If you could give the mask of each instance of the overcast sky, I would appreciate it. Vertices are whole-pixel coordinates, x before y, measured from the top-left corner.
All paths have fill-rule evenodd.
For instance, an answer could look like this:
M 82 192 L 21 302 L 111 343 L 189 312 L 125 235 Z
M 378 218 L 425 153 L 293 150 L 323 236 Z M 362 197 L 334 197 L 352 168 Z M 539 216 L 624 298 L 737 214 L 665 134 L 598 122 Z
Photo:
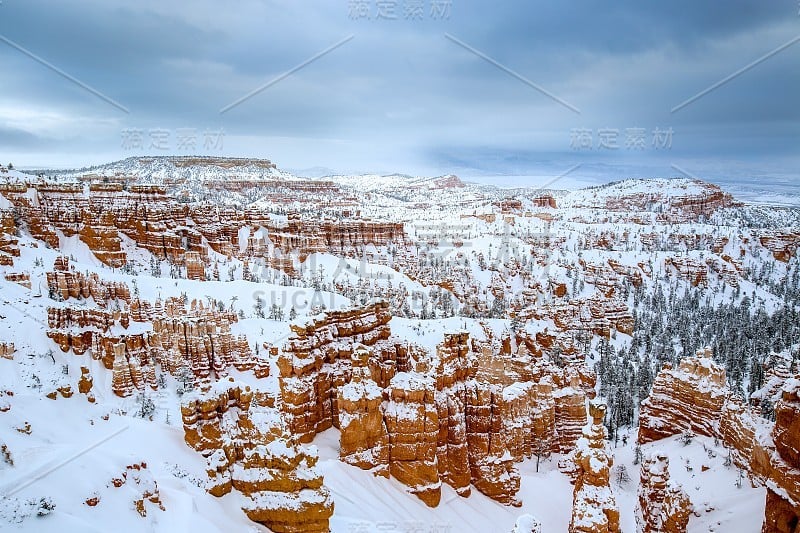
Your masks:
M 263 157 L 302 173 L 349 172 L 456 173 L 465 177 L 553 176 L 581 164 L 570 176 L 575 179 L 632 175 L 678 175 L 677 167 L 690 174 L 769 175 L 795 184 L 800 136 L 800 41 L 800 6 L 796 0 L 501 2 L 455 0 L 277 1 L 52 0 L 1 0 L 0 11 L 0 156 L 21 167 L 78 166 L 145 154 L 200 154 Z M 674 108 L 772 52 L 770 56 L 674 112 Z M 232 108 L 220 111 L 266 84 L 270 85 Z

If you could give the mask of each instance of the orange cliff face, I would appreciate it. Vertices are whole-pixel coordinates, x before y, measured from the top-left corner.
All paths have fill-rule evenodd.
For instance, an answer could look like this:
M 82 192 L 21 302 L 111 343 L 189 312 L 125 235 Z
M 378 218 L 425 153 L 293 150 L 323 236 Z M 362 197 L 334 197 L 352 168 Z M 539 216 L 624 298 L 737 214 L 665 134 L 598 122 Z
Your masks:
M 13 211 L 10 209 L 0 209 L 0 266 L 9 266 L 13 265 L 14 258 L 20 256 L 20 251 L 18 245 L 18 240 L 15 236 L 17 230 Z
M 316 466 L 318 459 L 315 449 L 300 445 L 285 429 L 281 413 L 275 407 L 275 398 L 256 393 L 229 378 L 187 395 L 182 404 L 181 409 L 186 443 L 205 457 L 210 482 L 207 489 L 213 496 L 221 496 L 235 489 L 244 495 L 243 510 L 249 519 L 263 524 L 275 532 L 329 532 L 329 520 L 334 510 L 332 498 Z
M 728 391 L 726 386 L 725 371 L 709 358 L 711 352 L 703 352 L 701 356 L 684 358 L 676 370 L 668 365 L 656 376 L 650 396 L 642 402 L 639 425 L 639 443 L 643 444 L 686 431 L 708 436 L 716 435 L 719 430 L 718 425 Z
M 269 373 L 268 361 L 254 354 L 245 336 L 233 336 L 230 326 L 239 319 L 232 311 L 220 311 L 195 300 L 187 304 L 182 299 L 170 298 L 164 304 L 159 300 L 153 306 L 149 302 L 131 298 L 129 288 L 124 283 L 103 281 L 95 274 L 87 276 L 70 271 L 68 258 L 60 257 L 56 259 L 55 270 L 46 274 L 51 295 L 66 302 L 64 306 L 48 308 L 48 336 L 65 352 L 71 351 L 76 355 L 81 355 L 91 348 L 93 358 L 101 361 L 113 374 L 112 391 L 123 398 L 147 387 L 157 389 L 156 367 L 192 382 L 226 376 L 229 368 L 233 367 L 240 371 L 253 371 L 257 377 L 266 377 Z M 114 325 L 126 331 L 131 322 L 151 322 L 152 332 L 111 334 Z M 101 307 L 96 309 L 69 307 L 70 298 L 91 298 Z
M 775 404 L 776 420 L 774 424 L 762 418 L 739 400 L 731 397 L 724 378 L 724 370 L 705 357 L 685 358 L 677 370 L 666 368 L 656 378 L 651 395 L 642 405 L 640 417 L 639 443 L 648 442 L 687 431 L 719 438 L 731 451 L 731 455 L 737 466 L 748 470 L 752 479 L 762 482 L 767 488 L 766 510 L 762 533 L 778 533 L 795 532 L 800 521 L 800 418 L 800 377 L 786 379 L 781 392 L 781 399 Z M 710 355 L 707 350 L 703 355 Z
M 290 214 L 286 223 L 273 220 L 268 214 L 257 209 L 194 205 L 190 206 L 168 195 L 164 186 L 139 184 L 105 183 L 60 183 L 33 182 L 26 184 L 0 184 L 0 192 L 12 203 L 33 236 L 54 248 L 59 246 L 58 230 L 68 237 L 77 235 L 102 262 L 111 267 L 122 267 L 128 260 L 122 248 L 122 235 L 126 236 L 159 259 L 186 266 L 190 279 L 208 279 L 204 272 L 209 248 L 227 257 L 243 258 L 265 255 L 266 247 L 260 252 L 249 244 L 240 253 L 239 230 L 244 227 L 265 228 L 277 252 L 283 255 L 296 254 L 302 261 L 309 253 L 326 252 L 353 255 L 358 248 L 369 245 L 384 246 L 391 242 L 403 244 L 406 239 L 402 223 L 373 221 L 355 218 L 311 220 L 298 214 Z M 12 237 L 15 228 L 13 213 L 9 210 L 1 210 L 0 216 L 0 264 L 10 264 L 15 253 L 16 240 Z M 270 257 L 275 266 L 293 275 L 293 262 Z M 320 193 L 315 182 L 308 191 L 298 184 L 300 192 Z
M 765 521 L 761 533 L 775 533 L 796 532 L 800 526 L 800 377 L 787 380 L 782 390 L 781 398 L 775 406 L 776 420 L 772 435 L 777 456 L 771 455 L 770 468 L 766 474 L 767 480 L 767 497 Z
M 351 356 L 352 376 L 350 381 L 338 390 L 337 395 L 340 429 L 340 460 L 363 469 L 373 469 L 374 474 L 388 477 L 389 451 L 389 438 L 381 407 L 383 400 L 382 390 L 373 379 L 368 367 L 369 350 L 362 346 L 356 348 Z
M 451 485 L 459 495 L 469 496 L 472 486 L 501 503 L 516 505 L 520 478 L 515 463 L 534 454 L 572 449 L 586 420 L 585 400 L 595 381 L 592 371 L 574 366 L 560 368 L 527 354 L 524 342 L 517 345 L 518 352 L 513 354 L 511 339 L 480 344 L 471 343 L 467 332 L 447 333 L 433 354 L 391 337 L 387 304 L 379 303 L 366 308 L 328 312 L 301 325 L 292 324 L 294 334 L 281 349 L 276 348 L 281 395 L 289 429 L 303 442 L 310 442 L 317 433 L 333 426 L 341 428 L 341 460 L 381 475 L 389 475 L 403 482 L 428 505 L 438 505 L 442 482 Z
M 759 238 L 760 244 L 771 252 L 776 260 L 786 263 L 797 254 L 797 250 L 800 245 L 800 234 L 796 232 L 765 231 Z
M 441 495 L 441 482 L 439 478 L 437 458 L 437 440 L 439 429 L 439 424 L 435 402 L 435 397 L 433 380 L 428 377 L 414 373 L 400 373 L 391 380 L 388 390 L 389 401 L 384 414 L 384 420 L 388 431 L 390 446 L 389 452 L 390 472 L 391 476 L 409 487 L 410 491 L 431 507 L 438 506 Z

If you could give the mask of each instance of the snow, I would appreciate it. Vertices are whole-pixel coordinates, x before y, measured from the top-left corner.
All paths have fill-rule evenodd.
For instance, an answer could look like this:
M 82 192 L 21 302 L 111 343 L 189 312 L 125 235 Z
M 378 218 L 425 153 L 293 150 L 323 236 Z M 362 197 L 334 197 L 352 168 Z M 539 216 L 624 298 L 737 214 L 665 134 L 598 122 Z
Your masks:
M 432 378 L 416 372 L 399 372 L 390 380 L 390 387 L 398 389 L 413 390 L 423 390 L 433 388 L 434 382 Z
M 520 516 L 515 523 L 512 533 L 530 533 L 533 531 L 541 531 L 541 524 L 533 515 L 525 514 Z
M 180 398 L 171 377 L 167 389 L 152 394 L 158 407 L 153 421 L 136 418 L 136 398 L 119 399 L 111 393 L 111 373 L 89 355 L 64 354 L 46 337 L 47 307 L 65 305 L 36 295 L 37 289 L 46 294 L 44 276 L 58 254 L 70 255 L 76 270 L 98 272 L 102 279 L 135 285 L 142 298 L 150 301 L 185 292 L 192 299 L 214 298 L 244 311 L 245 317 L 231 326 L 233 335 L 245 334 L 251 346 L 282 345 L 290 339 L 289 323 L 256 318 L 252 308 L 257 299 L 298 313 L 297 325 L 314 319 L 315 304 L 338 310 L 357 303 L 345 296 L 325 290 L 245 281 L 204 282 L 129 274 L 103 266 L 78 237 L 59 235 L 60 250 L 51 250 L 22 231 L 20 238 L 21 257 L 0 272 L 30 272 L 33 291 L 0 278 L 0 339 L 18 347 L 13 361 L 0 359 L 0 391 L 14 391 L 14 396 L 0 395 L 0 407 L 12 407 L 0 415 L 0 442 L 8 446 L 15 465 L 0 462 L 0 494 L 9 495 L 0 511 L 0 526 L 17 531 L 106 531 L 111 527 L 127 531 L 196 531 L 265 530 L 245 517 L 240 508 L 250 503 L 237 491 L 218 499 L 205 492 L 207 460 L 184 444 L 179 405 L 199 397 L 193 392 Z M 404 221 L 410 237 L 431 237 L 445 247 L 453 238 L 437 234 L 450 232 L 465 241 L 457 253 L 471 261 L 459 283 L 475 282 L 477 295 L 485 294 L 498 271 L 478 269 L 476 255 L 481 252 L 490 264 L 503 253 L 537 257 L 542 247 L 525 240 L 533 234 L 565 237 L 564 243 L 547 252 L 547 264 L 535 273 L 536 279 L 571 284 L 568 274 L 579 261 L 606 266 L 609 258 L 636 269 L 640 262 L 654 265 L 649 287 L 664 286 L 664 258 L 678 254 L 703 262 L 710 254 L 679 243 L 671 250 L 643 251 L 640 246 L 643 233 L 707 234 L 732 239 L 724 253 L 738 254 L 738 234 L 748 239 L 744 268 L 756 268 L 769 258 L 752 229 L 728 217 L 709 224 L 660 224 L 651 216 L 642 224 L 624 223 L 621 214 L 581 209 L 578 205 L 601 205 L 607 198 L 656 192 L 664 198 L 701 193 L 701 185 L 687 179 L 649 181 L 635 180 L 557 195 L 562 217 L 549 224 L 534 217 L 517 216 L 513 227 L 501 219 L 491 224 L 465 215 L 494 212 L 485 188 L 469 185 L 462 189 L 431 192 L 436 179 L 395 176 L 327 176 L 359 194 L 372 191 L 361 216 Z M 314 439 L 335 511 L 330 527 L 336 532 L 385 530 L 388 523 L 397 529 L 418 523 L 461 531 L 509 531 L 516 525 L 523 530 L 535 516 L 547 533 L 568 530 L 574 486 L 556 467 L 560 455 L 541 462 L 537 473 L 535 457 L 519 463 L 522 508 L 505 507 L 474 490 L 469 498 L 460 497 L 449 486 L 442 486 L 442 504 L 431 510 L 396 480 L 382 478 L 339 461 L 339 430 L 329 429 Z M 751 486 L 747 479 L 737 488 L 738 470 L 723 464 L 727 452 L 710 439 L 698 436 L 686 447 L 675 437 L 641 447 L 645 452 L 661 450 L 670 458 L 671 481 L 684 487 L 698 512 L 689 522 L 689 532 L 748 533 L 759 530 L 764 512 L 765 488 Z M 430 294 L 432 289 L 391 260 L 386 249 L 371 249 L 373 256 L 343 258 L 324 253 L 310 254 L 302 264 L 306 282 L 321 269 L 324 284 L 367 282 L 381 288 L 404 286 L 409 293 Z M 433 353 L 446 332 L 466 330 L 473 339 L 497 338 L 509 329 L 509 320 L 442 317 L 431 320 L 394 316 L 389 323 L 393 335 Z M 226 170 L 214 166 L 182 172 L 169 162 L 148 162 L 135 158 L 93 170 L 99 173 L 129 172 L 156 183 L 173 174 L 183 176 L 190 187 L 229 175 Z M 635 440 L 631 435 L 627 445 L 613 448 L 615 469 L 624 466 L 632 481 L 612 484 L 625 533 L 633 533 L 639 469 L 633 462 Z M 133 482 L 117 488 L 109 482 L 129 465 L 144 461 L 158 486 L 166 511 L 150 506 L 144 519 L 130 505 L 137 496 Z M 78 392 L 71 398 L 45 399 L 41 392 L 63 384 L 75 386 L 82 365 L 91 368 L 97 402 L 91 405 Z M 575 250 L 580 237 L 605 231 L 630 234 L 630 243 L 611 249 Z M 251 372 L 229 371 L 237 384 L 276 394 L 280 388 L 273 360 L 270 378 L 256 379 Z M 796 227 L 795 212 L 770 210 L 758 206 L 739 211 L 775 226 Z M 415 372 L 398 372 L 390 386 L 406 389 L 433 389 L 434 381 Z M 769 310 L 782 300 L 751 280 L 742 279 L 741 292 L 761 300 Z M 286 172 L 252 165 L 236 169 L 237 176 L 297 180 Z M 282 426 L 275 409 L 262 409 L 250 414 L 257 429 L 263 431 Z M 340 390 L 345 398 L 378 397 L 383 391 L 368 381 L 360 388 L 351 383 Z M 148 265 L 152 256 L 122 235 L 123 250 L 142 265 Z M 50 515 L 38 518 L 26 501 L 50 497 L 57 506 Z M 278 494 L 260 494 L 258 503 L 299 505 L 310 500 Z M 387 414 L 408 419 L 419 417 L 418 408 L 386 401 Z M 518 295 L 524 286 L 520 275 L 501 280 L 508 295 Z M 502 390 L 506 402 L 522 396 L 528 384 L 512 383 Z M 298 451 L 278 440 L 263 452 L 290 457 Z M 528 321 L 528 331 L 556 330 L 551 319 Z M 598 290 L 589 282 L 582 291 L 569 292 L 568 298 L 589 297 Z M 778 283 L 789 269 L 778 263 L 770 279 Z M 787 379 L 784 390 L 799 391 L 800 379 Z M 132 323 L 125 333 L 143 332 L 151 326 Z M 709 295 L 717 304 L 733 298 L 723 292 Z M 431 203 L 422 222 L 416 203 Z M 631 338 L 618 334 L 613 347 L 623 347 Z M 241 278 L 242 261 L 231 260 L 236 278 Z M 766 422 L 758 426 L 759 438 L 769 439 Z M 11 180 L 32 179 L 23 173 L 10 171 Z M 84 502 L 95 495 L 101 500 L 95 508 Z M 243 227 L 238 234 L 244 243 L 251 230 Z M 92 299 L 69 306 L 93 307 Z M 0 210 L 11 206 L 0 194 Z M 565 387 L 556 394 L 573 394 L 577 391 Z M 270 214 L 275 221 L 286 221 L 285 215 Z M 296 380 L 286 379 L 284 385 L 290 389 Z M 494 460 L 512 460 L 508 453 Z M 535 213 L 547 211 L 526 205 Z M 265 229 L 257 230 L 269 242 Z M 72 457 L 63 467 L 52 469 Z
M 449 487 L 443 484 L 441 504 L 432 510 L 415 498 L 408 496 L 406 487 L 391 479 L 387 480 L 338 461 L 338 431 L 330 428 L 315 439 L 320 448 L 320 467 L 336 504 L 334 515 L 331 521 L 332 532 L 347 532 L 358 525 L 366 531 L 380 531 L 390 523 L 397 527 L 415 521 L 427 525 L 435 524 L 453 531 L 478 532 L 511 530 L 520 514 L 533 514 L 542 524 L 542 531 L 566 531 L 571 518 L 573 488 L 568 477 L 557 470 L 558 454 L 540 463 L 540 472 L 535 471 L 536 458 L 517 464 L 521 474 L 521 487 L 518 497 L 524 504 L 519 509 L 503 506 L 473 490 L 469 498 L 461 498 Z M 698 437 L 686 447 L 677 436 L 642 446 L 643 454 L 657 450 L 669 456 L 671 481 L 684 487 L 698 513 L 690 518 L 688 533 L 725 532 L 749 533 L 760 530 L 764 513 L 765 489 L 761 487 L 752 488 L 746 477 L 741 488 L 737 487 L 738 472 L 734 466 L 724 466 L 726 452 L 722 446 L 715 446 L 712 438 Z M 613 449 L 615 467 L 624 464 L 632 480 L 619 484 L 612 479 L 614 497 L 621 510 L 622 532 L 636 533 L 634 513 L 637 502 L 639 467 L 633 464 L 635 443 L 632 437 L 627 445 Z M 709 470 L 702 472 L 701 465 L 709 466 Z M 687 461 L 693 470 L 686 470 Z M 710 458 L 707 450 L 711 450 L 714 456 Z
M 646 179 L 629 179 L 594 187 L 590 187 L 570 192 L 558 204 L 564 207 L 570 207 L 578 205 L 604 207 L 606 198 L 617 198 L 626 196 L 639 195 L 659 196 L 664 198 L 694 195 L 702 193 L 704 189 L 702 183 L 689 178 L 650 178 Z

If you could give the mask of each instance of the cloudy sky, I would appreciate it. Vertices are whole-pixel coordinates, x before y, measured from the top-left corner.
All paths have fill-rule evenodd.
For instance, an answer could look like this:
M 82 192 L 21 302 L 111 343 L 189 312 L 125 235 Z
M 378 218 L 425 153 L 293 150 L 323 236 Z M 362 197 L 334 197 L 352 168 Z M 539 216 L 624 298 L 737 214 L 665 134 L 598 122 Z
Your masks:
M 145 154 L 200 154 L 264 157 L 302 173 L 351 172 L 456 173 L 500 182 L 556 176 L 572 168 L 572 180 L 648 175 L 736 176 L 740 179 L 772 179 L 794 187 L 798 174 L 800 130 L 800 6 L 796 0 L 755 0 L 643 2 L 639 0 L 558 2 L 454 0 L 276 1 L 50 0 L 1 0 L 0 19 L 0 156 L 21 167 L 80 166 Z

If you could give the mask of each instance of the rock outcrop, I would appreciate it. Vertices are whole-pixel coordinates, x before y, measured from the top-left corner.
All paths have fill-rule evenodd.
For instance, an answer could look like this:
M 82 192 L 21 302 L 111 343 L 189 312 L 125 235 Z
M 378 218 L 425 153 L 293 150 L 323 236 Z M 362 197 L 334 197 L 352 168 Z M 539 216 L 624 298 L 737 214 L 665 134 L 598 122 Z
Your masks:
M 336 425 L 341 431 L 341 456 L 344 461 L 398 479 L 430 506 L 439 504 L 441 482 L 451 485 L 461 496 L 469 496 L 472 486 L 501 503 L 517 505 L 520 476 L 515 463 L 533 455 L 572 449 L 586 420 L 585 398 L 594 391 L 594 374 L 584 367 L 571 365 L 561 368 L 527 354 L 524 342 L 516 343 L 519 353 L 514 354 L 510 337 L 472 346 L 467 332 L 447 333 L 433 354 L 393 340 L 388 324 L 388 304 L 380 303 L 365 308 L 328 312 L 303 324 L 292 324 L 293 335 L 282 348 L 266 346 L 277 354 L 282 405 L 291 431 L 303 442 L 309 442 L 319 432 Z
M 14 257 L 20 257 L 20 252 L 18 244 L 18 240 L 15 236 L 16 228 L 13 211 L 6 209 L 0 209 L 0 266 L 13 266 Z
M 46 277 L 50 298 L 65 301 L 71 298 L 93 298 L 98 305 L 105 306 L 108 302 L 115 301 L 129 303 L 131 299 L 130 291 L 127 285 L 121 282 L 110 282 L 101 280 L 96 272 L 88 275 L 69 270 L 69 260 L 65 257 L 58 257 L 53 272 L 47 272 Z
M 388 388 L 388 403 L 386 407 L 384 420 L 389 434 L 390 450 L 390 475 L 409 487 L 410 491 L 431 507 L 437 506 L 440 500 L 441 490 L 437 461 L 437 446 L 439 430 L 438 416 L 435 402 L 434 381 L 429 377 L 415 373 L 399 373 L 391 381 Z
M 88 401 L 94 403 L 95 398 L 91 391 L 93 386 L 93 378 L 88 367 L 80 367 L 81 375 L 78 382 L 78 391 L 82 394 L 87 396 Z
M 597 296 L 582 300 L 576 299 L 539 306 L 525 310 L 522 318 L 532 318 L 538 320 L 551 320 L 559 331 L 587 330 L 597 335 L 609 338 L 613 330 L 628 334 L 632 333 L 633 327 L 633 317 L 625 302 L 613 296 L 613 288 L 609 297 Z
M 435 398 L 439 428 L 437 439 L 437 462 L 441 479 L 454 488 L 459 495 L 469 496 L 472 477 L 469 460 L 469 448 L 467 424 L 467 390 L 474 387 L 474 381 L 477 371 L 477 355 L 469 348 L 469 335 L 465 332 L 445 333 L 443 342 L 437 348 L 435 368 L 431 368 L 435 377 L 436 387 Z
M 774 424 L 762 418 L 750 407 L 733 397 L 725 384 L 724 371 L 705 357 L 685 358 L 677 371 L 666 367 L 656 379 L 651 396 L 643 402 L 640 417 L 639 440 L 644 443 L 687 431 L 719 438 L 730 451 L 732 460 L 741 468 L 746 469 L 753 480 L 767 486 L 767 503 L 762 533 L 783 533 L 796 531 L 800 520 L 800 421 L 800 377 L 786 379 L 775 407 L 776 419 Z
M 123 472 L 117 477 L 112 478 L 111 485 L 118 488 L 124 485 L 132 487 L 135 492 L 136 496 L 133 501 L 134 508 L 140 516 L 147 517 L 148 508 L 156 507 L 162 511 L 167 510 L 161 500 L 157 482 L 148 468 L 145 462 L 129 464 Z M 88 505 L 95 506 L 99 501 L 99 499 Z
M 639 533 L 685 533 L 693 507 L 686 493 L 677 485 L 669 479 L 669 460 L 666 454 L 654 452 L 644 456 L 641 465 L 640 483 L 638 491 L 638 505 L 636 513 L 637 529 Z
M 800 234 L 796 233 L 773 231 L 763 233 L 759 240 L 762 245 L 771 252 L 776 260 L 786 263 L 797 254 L 797 250 L 800 245 Z
M 236 489 L 246 497 L 243 510 L 250 519 L 263 524 L 273 531 L 290 533 L 311 532 L 327 532 L 329 519 L 333 513 L 333 501 L 316 466 L 318 458 L 316 448 L 303 446 L 287 431 L 282 414 L 274 407 L 275 399 L 252 391 L 230 379 L 217 382 L 203 391 L 189 394 L 181 406 L 185 442 L 207 458 L 209 479 L 208 491 L 217 497 Z
M 30 274 L 25 272 L 9 272 L 4 275 L 5 280 L 16 283 L 26 288 L 30 289 L 31 285 Z
M 372 378 L 368 365 L 370 353 L 364 346 L 355 348 L 352 357 L 352 376 L 350 382 L 339 388 L 337 396 L 340 433 L 340 457 L 342 461 L 364 469 L 372 469 L 376 475 L 388 476 L 389 456 L 389 438 L 382 411 L 383 391 Z
M 0 342 L 0 358 L 9 359 L 13 359 L 15 351 L 16 351 L 14 343 Z
M 368 366 L 375 381 L 382 387 L 387 386 L 386 379 L 391 379 L 393 372 L 386 374 L 382 371 L 383 351 L 391 352 L 402 361 L 403 348 L 387 342 L 375 347 L 378 342 L 387 340 L 390 336 L 388 304 L 381 302 L 374 305 L 360 309 L 332 311 L 303 325 L 291 324 L 293 334 L 278 355 L 277 364 L 280 371 L 280 384 L 282 396 L 291 431 L 303 442 L 310 442 L 317 433 L 338 424 L 337 388 L 348 381 L 351 373 L 351 356 L 356 346 L 360 344 L 372 349 Z
M 766 474 L 767 482 L 767 493 L 765 519 L 761 533 L 796 533 L 800 528 L 800 378 L 792 378 L 783 386 L 781 398 L 775 406 L 776 420 L 771 436 L 774 442 L 775 453 L 770 454 L 768 447 L 763 454 L 758 448 L 753 455 L 770 458 L 770 467 Z
M 710 359 L 710 350 L 699 351 L 697 357 L 685 357 L 675 370 L 668 363 L 655 379 L 650 396 L 642 402 L 638 437 L 640 445 L 686 431 L 708 436 L 713 436 L 719 434 L 719 422 L 727 394 L 725 371 Z
M 245 337 L 232 335 L 231 327 L 238 319 L 235 313 L 217 310 L 215 306 L 206 307 L 202 302 L 193 301 L 187 306 L 182 299 L 172 298 L 164 302 L 158 301 L 153 305 L 138 299 L 131 300 L 125 312 L 117 306 L 107 306 L 110 310 L 88 308 L 48 307 L 48 336 L 65 352 L 71 350 L 76 355 L 81 355 L 91 348 L 93 357 L 103 362 L 104 366 L 113 372 L 112 389 L 117 395 L 126 396 L 147 386 L 156 389 L 157 367 L 176 376 L 189 374 L 191 381 L 224 376 L 231 367 L 241 371 L 254 371 L 260 378 L 269 375 L 269 363 L 254 355 Z M 127 334 L 111 334 L 112 328 L 128 329 L 131 321 L 152 323 L 152 331 Z M 117 292 L 127 294 L 127 287 L 123 285 Z M 54 274 L 73 274 L 57 270 Z M 59 266 L 63 268 L 67 264 L 64 260 Z
M 569 533 L 617 533 L 621 531 L 619 523 L 619 513 L 614 496 L 610 487 L 610 470 L 613 463 L 613 456 L 606 446 L 606 430 L 603 424 L 606 408 L 605 403 L 595 400 L 590 403 L 591 422 L 584 427 L 582 437 L 578 442 L 574 457 L 577 475 L 574 489 L 572 517 L 569 528 Z

